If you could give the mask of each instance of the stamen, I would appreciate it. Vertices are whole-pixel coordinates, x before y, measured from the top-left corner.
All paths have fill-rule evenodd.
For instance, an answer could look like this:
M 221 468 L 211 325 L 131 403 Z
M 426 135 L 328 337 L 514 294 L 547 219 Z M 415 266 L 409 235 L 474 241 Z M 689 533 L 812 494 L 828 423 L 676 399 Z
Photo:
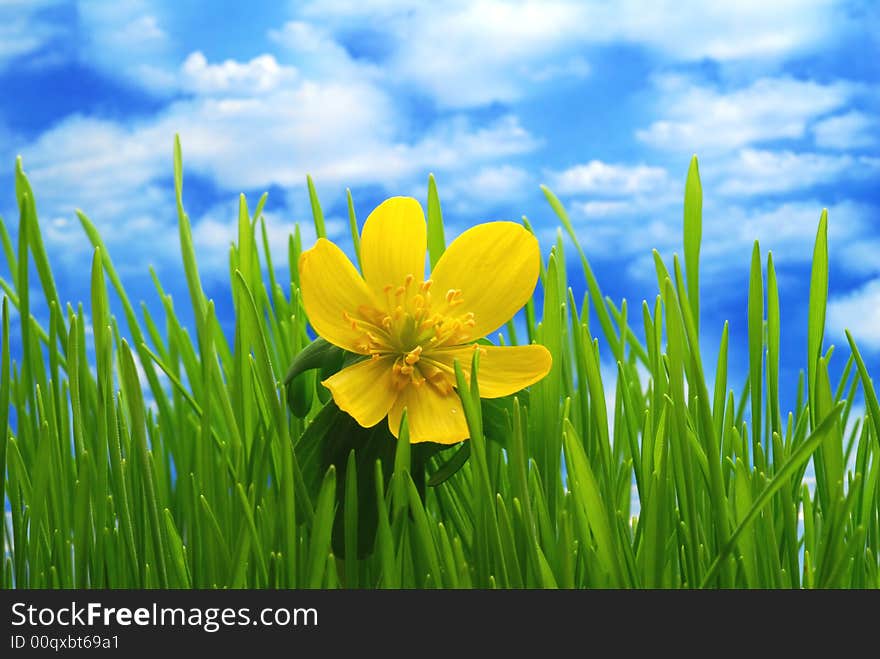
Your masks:
M 448 289 L 446 296 L 446 301 L 449 306 L 452 307 L 456 306 L 462 303 L 462 291 L 459 289 Z
M 406 365 L 414 365 L 419 361 L 422 350 L 422 346 L 418 346 L 408 353 L 405 358 Z
M 454 390 L 452 375 L 430 359 L 432 351 L 442 348 L 465 345 L 471 342 L 476 320 L 474 312 L 452 312 L 451 309 L 464 303 L 462 289 L 450 289 L 445 292 L 445 302 L 439 310 L 434 310 L 431 289 L 434 282 L 430 279 L 419 281 L 414 274 L 408 274 L 400 281 L 384 286 L 385 303 L 360 305 L 356 310 L 342 312 L 342 319 L 354 332 L 354 350 L 374 360 L 391 356 L 394 387 L 401 390 L 410 384 L 420 386 L 426 382 L 445 395 Z

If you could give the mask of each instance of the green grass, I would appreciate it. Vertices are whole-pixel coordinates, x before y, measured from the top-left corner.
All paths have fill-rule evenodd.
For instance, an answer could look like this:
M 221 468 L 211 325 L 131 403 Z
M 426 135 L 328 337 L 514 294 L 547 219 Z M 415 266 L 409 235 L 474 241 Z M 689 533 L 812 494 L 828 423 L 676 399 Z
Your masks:
M 153 318 L 129 299 L 100 235 L 84 214 L 78 215 L 93 250 L 90 301 L 62 306 L 40 233 L 34 196 L 20 163 L 15 178 L 20 215 L 16 247 L 0 224 L 9 277 L 2 280 L 2 364 L 0 368 L 0 497 L 11 509 L 11 522 L 1 526 L 6 553 L 0 572 L 0 588 L 82 587 L 175 588 L 375 587 L 874 588 L 880 586 L 880 443 L 880 405 L 853 338 L 840 382 L 830 382 L 824 326 L 828 281 L 827 216 L 821 214 L 813 258 L 806 363 L 793 410 L 782 410 L 779 388 L 780 312 L 773 258 L 754 246 L 748 301 L 748 379 L 728 383 L 729 336 L 725 325 L 718 353 L 706 361 L 700 347 L 700 252 L 702 191 L 695 159 L 688 173 L 684 198 L 684 263 L 674 260 L 671 272 L 655 252 L 658 295 L 635 310 L 604 297 L 561 203 L 548 189 L 543 192 L 564 228 L 542 267 L 543 300 L 526 305 L 526 337 L 548 347 L 555 361 L 549 377 L 509 400 L 480 402 L 477 384 L 458 372 L 458 390 L 473 438 L 459 447 L 425 446 L 393 441 L 382 426 L 366 431 L 336 409 L 317 380 L 343 363 L 345 356 L 308 337 L 295 264 L 303 247 L 298 229 L 288 242 L 289 281 L 277 281 L 259 203 L 253 213 L 241 197 L 237 244 L 231 248 L 229 290 L 235 309 L 234 337 L 228 341 L 203 290 L 183 198 L 182 164 L 177 143 L 174 162 L 180 241 L 194 327 L 184 327 L 157 277 L 153 281 L 166 318 Z M 445 247 L 441 202 L 432 178 L 428 182 L 429 261 L 436 262 Z M 565 249 L 576 249 L 589 291 L 577 301 L 567 283 Z M 10 354 L 11 309 L 21 322 L 21 354 Z M 309 193 L 317 234 L 325 233 L 320 203 L 309 179 Z M 33 317 L 31 294 L 41 288 L 49 318 Z M 603 380 L 599 351 L 616 365 L 616 379 Z M 850 414 L 855 396 L 865 399 L 865 419 Z M 119 300 L 124 318 L 111 316 L 111 295 Z M 349 194 L 350 221 L 357 249 L 357 221 Z M 804 473 L 813 465 L 815 488 L 804 486 Z M 509 324 L 504 341 L 516 343 L 516 328 Z M 633 483 L 640 509 L 631 509 Z

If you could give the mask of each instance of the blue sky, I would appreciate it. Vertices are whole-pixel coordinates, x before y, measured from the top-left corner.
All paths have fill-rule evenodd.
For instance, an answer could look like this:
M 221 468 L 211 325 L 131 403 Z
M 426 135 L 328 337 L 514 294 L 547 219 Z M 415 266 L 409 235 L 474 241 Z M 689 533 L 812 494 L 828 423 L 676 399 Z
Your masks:
M 731 321 L 732 345 L 744 345 L 745 292 L 752 240 L 775 254 L 783 313 L 783 384 L 792 389 L 805 352 L 806 301 L 812 245 L 821 208 L 829 208 L 832 269 L 827 339 L 840 345 L 844 326 L 852 329 L 874 364 L 880 367 L 880 11 L 874 2 L 787 1 L 693 2 L 397 2 L 393 0 L 215 3 L 4 0 L 0 3 L 0 213 L 14 230 L 13 158 L 21 153 L 36 193 L 44 233 L 64 300 L 87 300 L 90 248 L 72 211 L 82 208 L 103 233 L 132 297 L 160 309 L 146 269 L 151 264 L 182 307 L 187 298 L 180 267 L 171 176 L 172 136 L 181 133 L 186 176 L 185 195 L 204 279 L 222 314 L 229 312 L 224 290 L 239 191 L 254 199 L 268 189 L 267 222 L 280 261 L 294 220 L 302 222 L 307 243 L 313 239 L 305 178 L 312 173 L 334 238 L 348 243 L 344 190 L 350 186 L 361 220 L 384 197 L 404 193 L 424 199 L 428 172 L 436 175 L 450 237 L 475 222 L 528 216 L 548 250 L 558 226 L 538 187 L 546 182 L 565 202 L 606 294 L 636 305 L 656 294 L 651 248 L 667 257 L 680 250 L 683 185 L 690 157 L 698 153 L 704 189 L 703 324 L 705 346 L 714 350 L 724 320 Z

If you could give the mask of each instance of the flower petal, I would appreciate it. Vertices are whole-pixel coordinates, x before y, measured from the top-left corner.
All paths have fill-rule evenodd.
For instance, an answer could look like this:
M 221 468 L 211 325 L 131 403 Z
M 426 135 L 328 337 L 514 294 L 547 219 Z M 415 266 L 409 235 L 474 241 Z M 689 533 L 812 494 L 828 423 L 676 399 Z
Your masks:
M 513 222 L 491 222 L 475 226 L 462 233 L 447 249 L 437 263 L 430 277 L 433 281 L 432 292 L 437 296 L 446 295 L 449 290 L 461 290 L 461 304 L 453 309 L 442 307 L 436 310 L 441 313 L 473 312 L 475 324 L 471 333 L 471 339 L 482 337 L 501 326 L 523 307 L 533 293 L 538 277 L 540 265 L 540 253 L 537 239 L 520 225 Z
M 479 345 L 480 353 L 478 376 L 479 391 L 482 398 L 497 398 L 512 394 L 540 380 L 548 374 L 552 365 L 551 353 L 543 345 L 508 346 L 493 346 Z M 432 351 L 427 358 L 442 365 L 443 369 L 454 373 L 454 360 L 458 358 L 467 379 L 470 375 L 474 345 Z
M 389 413 L 388 421 L 391 432 L 397 438 L 404 408 L 406 408 L 411 443 L 432 442 L 443 444 L 454 444 L 468 438 L 469 432 L 458 394 L 454 390 L 445 395 L 427 382 L 419 386 L 409 385 L 403 390 Z
M 376 359 L 367 359 L 343 369 L 321 383 L 331 391 L 338 407 L 350 415 L 363 427 L 373 427 L 388 414 L 399 394 L 399 390 L 395 388 L 392 377 L 392 368 L 395 357 L 389 356 Z
M 418 201 L 410 197 L 392 197 L 382 203 L 368 216 L 362 231 L 360 250 L 362 267 L 365 279 L 380 301 L 385 299 L 385 287 L 389 285 L 396 288 L 404 284 L 407 275 L 412 275 L 418 285 L 424 278 L 427 237 L 427 230 L 423 211 Z
M 363 333 L 355 330 L 345 318 L 345 314 L 355 314 L 361 305 L 373 305 L 373 297 L 366 283 L 346 256 L 336 245 L 321 237 L 312 249 L 302 253 L 299 260 L 299 270 L 303 303 L 310 323 L 319 336 L 346 350 L 364 353 L 355 347 Z

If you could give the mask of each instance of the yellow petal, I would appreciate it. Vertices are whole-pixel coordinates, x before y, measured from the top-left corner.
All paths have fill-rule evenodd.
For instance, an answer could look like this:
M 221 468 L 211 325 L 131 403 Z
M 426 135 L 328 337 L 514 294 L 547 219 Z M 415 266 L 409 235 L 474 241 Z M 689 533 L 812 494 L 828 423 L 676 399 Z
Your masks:
M 427 237 L 426 223 L 422 209 L 418 201 L 409 197 L 392 197 L 381 204 L 368 216 L 362 231 L 360 250 L 362 267 L 365 279 L 380 301 L 385 300 L 385 286 L 391 286 L 395 289 L 403 285 L 407 276 L 412 275 L 417 286 L 424 278 Z
M 495 398 L 510 395 L 538 381 L 547 375 L 552 365 L 551 353 L 542 345 L 513 346 L 505 347 L 479 345 L 480 353 L 478 376 L 478 381 L 480 396 L 484 398 Z M 454 373 L 454 362 L 457 358 L 465 374 L 469 379 L 474 346 L 470 345 L 433 351 L 425 358 L 442 365 L 443 370 Z
M 397 438 L 404 408 L 406 408 L 411 443 L 430 442 L 445 444 L 454 444 L 469 437 L 469 432 L 458 394 L 454 391 L 444 395 L 426 381 L 419 386 L 409 385 L 403 390 L 390 411 L 388 421 L 391 432 Z
M 352 328 L 350 321 L 346 321 L 345 314 L 355 315 L 361 305 L 373 305 L 371 291 L 345 254 L 333 242 L 320 238 L 313 248 L 303 253 L 299 260 L 299 268 L 303 303 L 310 323 L 319 336 L 342 348 L 354 352 L 365 352 L 355 347 L 364 334 Z
M 384 418 L 392 407 L 398 395 L 398 391 L 394 386 L 392 378 L 392 368 L 395 357 L 389 356 L 376 359 L 367 359 L 345 368 L 321 383 L 331 391 L 338 407 L 348 413 L 363 427 L 372 427 Z
M 501 326 L 523 307 L 534 291 L 540 267 L 540 254 L 538 240 L 521 226 L 512 222 L 490 222 L 473 227 L 460 235 L 442 255 L 430 277 L 433 281 L 432 291 L 438 300 L 452 290 L 461 290 L 460 303 L 452 309 L 442 305 L 437 311 L 444 314 L 474 313 L 475 326 L 471 330 L 471 339 L 482 337 Z

